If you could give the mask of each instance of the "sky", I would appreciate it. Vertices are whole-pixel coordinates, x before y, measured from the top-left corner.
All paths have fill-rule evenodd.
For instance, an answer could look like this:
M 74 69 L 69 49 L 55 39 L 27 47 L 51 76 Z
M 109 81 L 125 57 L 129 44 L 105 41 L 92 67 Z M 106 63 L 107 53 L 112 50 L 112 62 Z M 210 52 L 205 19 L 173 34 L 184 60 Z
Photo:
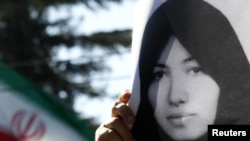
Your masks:
M 97 79 L 93 82 L 95 87 L 101 86 L 106 88 L 108 94 L 101 97 L 94 98 L 90 98 L 86 96 L 80 96 L 75 99 L 75 103 L 74 107 L 76 111 L 80 113 L 81 117 L 88 118 L 94 118 L 95 123 L 100 123 L 107 120 L 111 114 L 111 109 L 119 93 L 126 89 L 129 89 L 131 84 L 130 71 L 129 69 L 131 61 L 130 58 L 130 50 L 124 50 L 122 55 L 112 55 L 107 59 L 106 64 L 111 67 L 111 71 L 101 76 L 108 79 L 102 80 Z M 94 32 L 105 31 L 110 31 L 116 29 L 132 29 L 134 12 L 134 7 L 137 0 L 125 0 L 121 4 L 117 3 L 112 3 L 107 6 L 109 7 L 105 9 L 101 9 L 94 11 L 90 11 L 81 5 L 77 6 L 77 7 L 70 11 L 75 17 L 71 22 L 72 26 L 77 26 L 76 32 L 79 33 L 83 32 L 89 34 Z M 76 57 L 78 50 L 66 50 L 62 50 L 58 57 L 64 58 L 64 59 Z M 81 24 L 76 25 L 77 21 L 81 18 L 82 15 L 84 18 Z M 57 17 L 61 17 L 58 14 Z M 65 57 L 67 53 L 67 57 Z
M 97 9 L 93 11 L 87 8 L 84 4 L 79 4 L 69 9 L 65 6 L 66 7 L 61 6 L 60 8 L 50 8 L 49 11 L 50 13 L 48 18 L 51 22 L 55 21 L 59 19 L 63 19 L 68 17 L 71 18 L 69 23 L 68 23 L 72 30 L 74 30 L 75 34 L 89 34 L 102 31 L 107 31 L 127 29 L 132 29 L 133 27 L 134 10 L 137 0 L 124 0 L 120 3 L 108 3 L 106 8 L 102 8 L 99 6 L 94 4 L 90 5 Z M 104 63 L 111 68 L 111 71 L 106 73 L 95 76 L 93 83 L 94 87 L 99 88 L 106 88 L 107 95 L 95 98 L 90 98 L 84 95 L 75 98 L 74 109 L 79 112 L 81 117 L 86 118 L 93 118 L 95 123 L 100 123 L 104 121 L 108 120 L 111 114 L 111 108 L 121 92 L 131 87 L 131 59 L 130 50 L 126 49 L 121 51 L 123 53 L 109 56 L 110 57 L 105 59 L 108 60 Z M 76 60 L 80 58 L 82 54 L 82 47 L 69 48 L 64 48 L 60 48 L 60 52 L 55 50 L 56 53 L 55 58 L 59 60 Z M 60 29 L 51 27 L 46 30 L 52 35 L 59 33 Z M 97 50 L 93 53 L 97 55 L 104 53 L 99 50 Z M 103 78 L 105 79 L 98 79 Z

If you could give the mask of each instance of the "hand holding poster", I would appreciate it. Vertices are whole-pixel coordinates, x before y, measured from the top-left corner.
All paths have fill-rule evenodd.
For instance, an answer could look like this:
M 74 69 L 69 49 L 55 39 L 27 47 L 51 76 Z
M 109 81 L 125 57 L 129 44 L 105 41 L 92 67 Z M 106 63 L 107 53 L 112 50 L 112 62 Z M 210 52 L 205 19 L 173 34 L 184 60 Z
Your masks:
M 155 140 L 207 140 L 207 133 L 208 125 L 217 124 L 237 125 L 242 124 L 250 124 L 250 116 L 249 112 L 250 108 L 250 67 L 249 63 L 250 55 L 250 18 L 246 15 L 250 15 L 250 2 L 246 0 L 238 1 L 226 1 L 208 0 L 204 1 L 198 0 L 164 0 L 166 1 L 155 0 L 150 3 L 155 4 L 152 9 L 145 27 L 142 38 L 134 37 L 133 42 L 138 42 L 133 47 L 137 55 L 138 64 L 136 64 L 135 77 L 132 90 L 132 96 L 129 104 L 136 115 L 136 120 L 131 130 L 136 140 L 140 141 L 152 138 Z M 135 29 L 135 32 L 141 30 Z

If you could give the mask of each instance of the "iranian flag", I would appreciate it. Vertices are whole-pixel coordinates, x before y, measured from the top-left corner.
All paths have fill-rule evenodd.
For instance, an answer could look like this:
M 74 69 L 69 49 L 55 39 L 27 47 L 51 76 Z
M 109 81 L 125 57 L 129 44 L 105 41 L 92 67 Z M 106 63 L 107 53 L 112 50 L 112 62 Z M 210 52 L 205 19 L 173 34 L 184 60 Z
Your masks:
M 70 111 L 57 100 L 51 97 L 51 94 L 46 93 L 37 87 L 31 82 L 26 79 L 2 63 L 0 63 L 0 140 L 3 141 L 94 141 L 94 130 L 82 122 L 77 118 L 75 114 Z

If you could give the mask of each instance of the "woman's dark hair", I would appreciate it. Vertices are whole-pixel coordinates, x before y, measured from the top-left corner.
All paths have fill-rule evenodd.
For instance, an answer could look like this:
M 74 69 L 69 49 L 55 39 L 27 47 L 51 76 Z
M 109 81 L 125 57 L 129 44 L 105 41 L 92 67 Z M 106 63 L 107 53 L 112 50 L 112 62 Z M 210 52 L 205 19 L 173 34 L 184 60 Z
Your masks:
M 132 129 L 132 131 L 137 141 L 144 141 L 150 138 L 154 138 L 154 140 L 160 140 L 158 133 L 158 127 L 154 117 L 154 111 L 148 99 L 148 88 L 152 79 L 153 69 L 159 57 L 170 37 L 174 35 L 192 56 L 198 62 L 205 72 L 211 76 L 216 81 L 220 88 L 220 96 L 218 104 L 217 114 L 215 124 L 250 124 L 250 113 L 247 108 L 250 108 L 250 99 L 249 95 L 250 83 L 250 70 L 249 63 L 246 57 L 236 34 L 230 23 L 222 13 L 206 2 L 199 0 L 168 0 L 157 9 L 149 19 L 144 31 L 139 61 L 139 70 L 141 85 L 141 100 L 136 117 L 136 121 Z M 199 139 L 204 141 L 204 138 Z

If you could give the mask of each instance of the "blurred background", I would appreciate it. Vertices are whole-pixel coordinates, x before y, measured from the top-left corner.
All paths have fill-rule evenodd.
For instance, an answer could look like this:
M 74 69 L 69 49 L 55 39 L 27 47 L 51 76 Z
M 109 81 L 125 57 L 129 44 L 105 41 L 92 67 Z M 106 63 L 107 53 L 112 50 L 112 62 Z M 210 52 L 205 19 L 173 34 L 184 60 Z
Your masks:
M 131 40 L 134 10 L 134 7 L 137 0 L 20 0 L 13 2 L 10 0 L 1 0 L 0 9 L 0 58 L 3 63 L 15 70 L 44 90 L 48 92 L 77 114 L 80 119 L 87 122 L 95 127 L 109 117 L 111 108 L 121 91 L 130 88 L 131 81 L 130 74 L 130 62 Z

